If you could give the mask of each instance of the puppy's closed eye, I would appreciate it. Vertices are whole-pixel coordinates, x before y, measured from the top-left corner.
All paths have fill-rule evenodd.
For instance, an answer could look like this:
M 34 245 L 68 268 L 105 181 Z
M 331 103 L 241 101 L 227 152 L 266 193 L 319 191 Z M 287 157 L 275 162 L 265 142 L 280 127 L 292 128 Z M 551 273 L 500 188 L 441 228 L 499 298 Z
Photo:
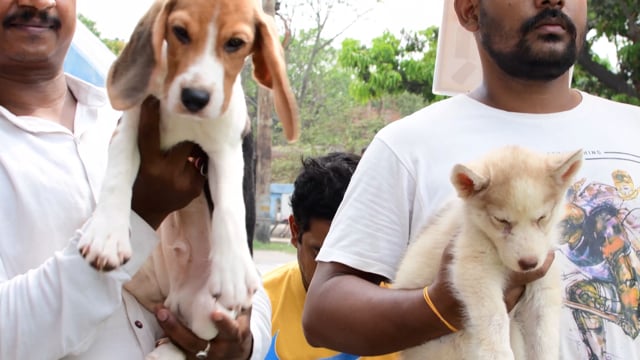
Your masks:
M 494 216 L 493 215 L 493 220 L 502 225 L 507 226 L 511 226 L 511 224 L 508 220 Z

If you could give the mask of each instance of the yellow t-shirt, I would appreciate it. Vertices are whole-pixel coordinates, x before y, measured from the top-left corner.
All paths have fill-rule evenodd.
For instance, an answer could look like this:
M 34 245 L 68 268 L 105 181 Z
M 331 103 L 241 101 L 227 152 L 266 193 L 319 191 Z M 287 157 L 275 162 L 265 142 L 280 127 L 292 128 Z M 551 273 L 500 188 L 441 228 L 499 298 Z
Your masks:
M 303 333 L 302 324 L 302 316 L 306 293 L 303 285 L 301 273 L 296 260 L 273 270 L 263 276 L 264 287 L 270 299 L 272 307 L 272 339 L 271 346 L 265 360 L 317 360 L 321 359 L 342 360 L 395 360 L 400 357 L 396 354 L 372 357 L 360 357 L 353 355 L 341 353 L 324 348 L 313 347 L 307 343 Z

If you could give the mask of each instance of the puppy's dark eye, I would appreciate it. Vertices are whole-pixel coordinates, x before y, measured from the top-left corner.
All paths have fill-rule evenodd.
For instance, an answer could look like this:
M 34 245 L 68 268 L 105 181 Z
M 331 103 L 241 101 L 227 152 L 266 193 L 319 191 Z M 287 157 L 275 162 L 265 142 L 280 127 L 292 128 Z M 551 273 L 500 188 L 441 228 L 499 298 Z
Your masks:
M 231 53 L 235 52 L 239 50 L 245 45 L 245 41 L 239 38 L 230 38 L 224 45 L 224 49 L 226 52 Z
M 172 29 L 174 35 L 175 35 L 179 42 L 183 44 L 189 44 L 191 40 L 189 35 L 187 31 L 184 27 L 180 26 L 173 26 Z
M 546 215 L 543 215 L 537 219 L 537 223 L 539 224 L 544 221 L 547 217 Z

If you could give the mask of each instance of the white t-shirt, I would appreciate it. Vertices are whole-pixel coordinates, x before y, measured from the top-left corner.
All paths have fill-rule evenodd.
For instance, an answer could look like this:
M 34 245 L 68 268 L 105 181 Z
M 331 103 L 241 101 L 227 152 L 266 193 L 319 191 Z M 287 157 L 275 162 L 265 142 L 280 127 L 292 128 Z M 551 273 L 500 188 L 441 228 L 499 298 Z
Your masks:
M 68 86 L 77 99 L 77 105 L 73 132 L 54 122 L 34 117 L 16 116 L 0 105 L 0 278 L 0 359 L 141 359 L 153 349 L 162 332 L 153 314 L 144 309 L 122 286 L 140 267 L 157 243 L 157 236 L 151 227 L 132 211 L 131 215 L 133 256 L 126 265 L 114 271 L 101 273 L 90 267 L 77 251 L 78 231 L 93 213 L 106 167 L 108 143 L 121 114 L 110 108 L 105 91 L 67 75 Z M 270 343 L 270 305 L 266 294 L 262 288 L 255 297 L 251 326 L 254 334 L 254 359 L 263 358 Z
M 476 159 L 491 149 L 510 144 L 522 145 L 538 151 L 557 152 L 584 149 L 585 162 L 568 197 L 573 209 L 565 218 L 565 236 L 573 238 L 572 245 L 565 245 L 555 258 L 562 264 L 565 295 L 562 324 L 562 359 L 583 360 L 593 354 L 595 359 L 640 359 L 640 324 L 638 306 L 640 287 L 640 190 L 632 181 L 640 182 L 640 108 L 616 103 L 583 93 L 583 101 L 572 110 L 551 114 L 528 114 L 508 112 L 489 107 L 465 95 L 457 96 L 431 105 L 403 119 L 390 124 L 376 135 L 360 162 L 317 259 L 326 262 L 339 262 L 360 270 L 381 275 L 392 280 L 407 246 L 446 200 L 455 194 L 449 180 L 450 172 L 454 164 Z

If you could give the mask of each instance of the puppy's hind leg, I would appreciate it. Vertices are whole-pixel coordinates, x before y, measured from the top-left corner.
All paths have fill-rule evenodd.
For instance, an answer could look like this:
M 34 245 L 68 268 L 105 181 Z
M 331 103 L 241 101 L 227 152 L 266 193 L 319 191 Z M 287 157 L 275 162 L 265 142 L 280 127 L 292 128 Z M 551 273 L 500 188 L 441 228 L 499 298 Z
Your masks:
M 108 163 L 97 206 L 92 217 L 82 230 L 82 234 L 78 246 L 79 250 L 88 262 L 98 270 L 111 270 L 125 263 L 131 257 L 130 230 L 130 221 L 132 189 L 140 163 L 140 155 L 137 146 L 138 129 L 140 109 L 137 107 L 124 113 L 122 118 L 115 131 L 110 143 L 108 155 Z

